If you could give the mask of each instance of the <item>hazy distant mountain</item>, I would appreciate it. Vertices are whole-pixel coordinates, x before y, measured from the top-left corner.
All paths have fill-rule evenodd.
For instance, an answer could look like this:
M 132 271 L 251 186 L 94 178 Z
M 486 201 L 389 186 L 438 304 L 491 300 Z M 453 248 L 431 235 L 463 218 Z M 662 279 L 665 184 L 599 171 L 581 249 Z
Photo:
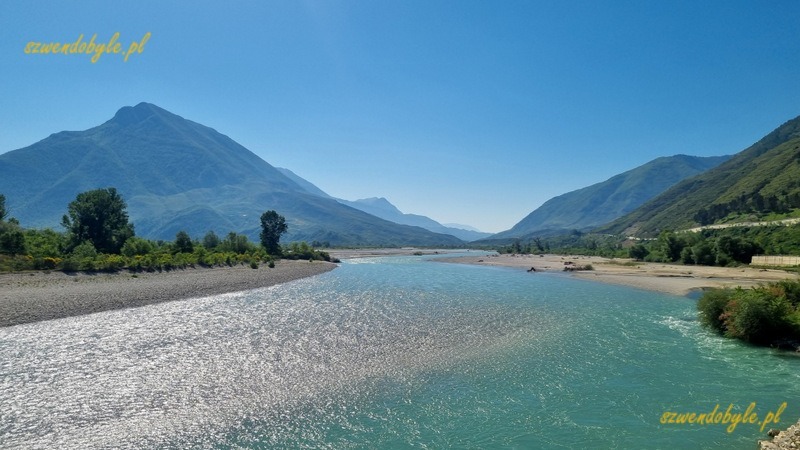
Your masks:
M 274 209 L 287 218 L 289 232 L 283 240 L 327 241 L 334 245 L 361 245 L 365 246 L 408 245 L 432 246 L 459 245 L 461 241 L 449 235 L 437 234 L 424 229 L 400 225 L 370 215 L 320 195 L 315 195 L 236 142 L 210 128 L 185 119 L 151 104 L 142 103 L 134 107 L 123 107 L 110 121 L 85 131 L 57 133 L 28 147 L 0 155 L 0 193 L 6 194 L 8 211 L 26 227 L 50 227 L 57 229 L 68 204 L 80 191 L 115 186 L 126 201 L 137 236 L 173 240 L 177 231 L 183 230 L 198 238 L 210 229 L 222 234 L 229 231 L 244 232 L 256 239 L 260 227 L 259 218 L 263 211 Z
M 486 238 L 492 235 L 492 233 L 480 231 L 479 229 L 468 225 L 456 224 L 449 223 L 447 224 L 442 224 L 449 232 L 447 233 L 457 237 L 465 241 L 470 242 Z
M 403 213 L 385 198 L 373 197 L 352 201 L 337 198 L 339 202 L 380 218 L 400 224 L 420 227 L 434 232 L 452 235 L 464 241 L 472 241 L 490 236 L 492 233 L 486 233 L 467 226 L 446 226 L 428 217 L 420 215 Z M 302 187 L 308 193 L 328 198 L 333 198 L 313 184 L 287 169 L 277 168 L 281 172 Z
M 449 228 L 455 228 L 469 231 L 473 231 L 482 233 L 491 235 L 490 234 L 492 233 L 486 233 L 472 226 L 464 224 L 454 223 L 445 223 L 441 224 Z
M 493 235 L 491 239 L 513 238 L 527 236 L 533 234 L 556 234 L 574 229 L 585 230 L 605 224 L 628 213 L 685 178 L 701 173 L 726 161 L 731 156 L 705 157 L 698 157 L 683 155 L 658 158 L 643 165 L 615 176 L 605 181 L 552 198 L 535 210 L 509 230 Z
M 751 146 L 717 167 L 694 177 L 684 180 L 630 213 L 601 228 L 603 232 L 644 236 L 655 236 L 662 230 L 679 230 L 710 223 L 729 215 L 745 215 L 755 212 L 784 212 L 794 208 L 800 208 L 800 116 L 785 123 Z
M 361 199 L 353 201 L 339 200 L 342 203 L 376 216 L 396 223 L 421 227 L 434 232 L 452 235 L 464 241 L 472 241 L 484 238 L 492 234 L 482 232 L 444 226 L 438 222 L 428 217 L 422 215 L 403 213 L 386 199 L 374 198 Z

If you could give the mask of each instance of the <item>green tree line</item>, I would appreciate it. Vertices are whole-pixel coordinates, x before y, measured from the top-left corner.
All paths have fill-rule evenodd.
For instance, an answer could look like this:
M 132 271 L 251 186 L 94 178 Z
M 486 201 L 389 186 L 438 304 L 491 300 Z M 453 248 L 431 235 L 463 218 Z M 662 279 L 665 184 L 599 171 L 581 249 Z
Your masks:
M 251 242 L 246 235 L 231 232 L 222 238 L 211 230 L 200 239 L 193 239 L 184 231 L 179 231 L 173 241 L 150 240 L 135 236 L 134 226 L 129 220 L 126 203 L 113 187 L 80 193 L 67 207 L 67 212 L 62 219 L 63 232 L 46 229 L 24 229 L 14 218 L 8 218 L 4 196 L 0 193 L 0 271 L 34 270 L 95 271 L 114 271 L 124 269 L 135 271 L 157 271 L 199 266 L 209 267 L 248 264 L 255 269 L 263 261 L 273 268 L 275 259 L 281 258 L 331 261 L 329 254 L 317 251 L 304 243 L 292 243 L 284 248 L 279 244 L 280 238 L 288 229 L 285 218 L 274 211 L 266 211 L 261 217 L 260 243 Z
M 656 239 L 632 241 L 622 236 L 575 232 L 553 237 L 518 240 L 497 249 L 500 253 L 540 254 L 544 253 L 573 254 L 618 258 L 629 257 L 639 261 L 716 266 L 735 266 L 750 263 L 754 255 L 800 255 L 800 226 L 773 225 L 757 227 L 734 227 L 694 232 L 679 232 L 663 231 Z
M 514 240 L 511 244 L 500 247 L 496 249 L 499 253 L 534 254 L 543 254 L 547 253 L 560 254 L 574 254 L 590 256 L 617 257 L 628 257 L 627 251 L 624 246 L 625 239 L 615 236 L 581 232 L 574 229 L 571 233 L 549 237 L 538 237 Z
M 735 266 L 750 263 L 754 255 L 800 255 L 800 226 L 787 226 L 776 225 L 759 227 L 734 227 L 723 229 L 675 233 L 667 231 L 660 233 L 657 239 L 638 243 L 629 248 L 629 256 L 635 259 L 644 261 L 677 263 L 716 266 Z

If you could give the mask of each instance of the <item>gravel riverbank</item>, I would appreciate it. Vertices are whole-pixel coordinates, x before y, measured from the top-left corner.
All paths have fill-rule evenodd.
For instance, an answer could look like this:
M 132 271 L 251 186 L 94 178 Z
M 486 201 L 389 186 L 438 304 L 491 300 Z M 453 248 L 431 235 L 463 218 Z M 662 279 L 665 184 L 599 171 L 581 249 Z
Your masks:
M 86 314 L 109 310 L 140 306 L 174 300 L 193 298 L 265 287 L 319 274 L 332 270 L 337 266 L 331 263 L 281 260 L 272 269 L 263 264 L 257 270 L 244 266 L 209 268 L 179 269 L 168 272 L 134 273 L 123 271 L 116 273 L 93 273 L 33 272 L 0 274 L 0 327 Z

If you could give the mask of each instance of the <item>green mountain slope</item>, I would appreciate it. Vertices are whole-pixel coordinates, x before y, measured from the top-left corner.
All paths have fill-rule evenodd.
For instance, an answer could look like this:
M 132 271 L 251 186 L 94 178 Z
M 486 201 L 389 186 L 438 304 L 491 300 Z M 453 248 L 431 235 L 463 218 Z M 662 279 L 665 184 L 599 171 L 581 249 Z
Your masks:
M 502 239 L 523 237 L 536 234 L 556 234 L 575 229 L 580 230 L 589 229 L 606 223 L 630 212 L 683 179 L 698 174 L 718 165 L 727 160 L 730 156 L 706 157 L 698 157 L 683 155 L 658 158 L 643 165 L 615 176 L 605 181 L 552 198 L 531 213 L 509 230 L 494 235 L 489 239 Z
M 50 227 L 57 229 L 68 204 L 80 191 L 113 186 L 124 196 L 138 235 L 156 239 L 173 239 L 179 229 L 198 237 L 211 229 L 221 234 L 230 231 L 244 232 L 257 239 L 260 213 L 273 208 L 288 219 L 289 231 L 284 240 L 321 240 L 336 245 L 458 245 L 462 242 L 456 238 L 386 221 L 328 199 L 309 194 L 299 185 L 238 143 L 210 128 L 185 119 L 151 104 L 142 103 L 134 107 L 124 107 L 108 122 L 86 131 L 57 133 L 28 147 L 0 155 L 0 192 L 6 195 L 9 212 L 27 227 Z
M 697 176 L 684 180 L 632 212 L 600 228 L 599 232 L 645 236 L 655 236 L 662 230 L 678 230 L 711 223 L 730 214 L 745 214 L 763 212 L 783 212 L 800 207 L 800 116 L 785 123 L 753 145 L 717 167 Z

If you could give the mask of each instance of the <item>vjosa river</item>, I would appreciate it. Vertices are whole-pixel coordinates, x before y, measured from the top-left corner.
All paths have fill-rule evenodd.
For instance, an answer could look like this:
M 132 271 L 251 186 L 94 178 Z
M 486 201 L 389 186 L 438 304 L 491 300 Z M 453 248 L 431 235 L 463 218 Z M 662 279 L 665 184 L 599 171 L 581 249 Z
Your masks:
M 348 260 L 333 272 L 269 288 L 9 327 L 0 329 L 0 443 L 2 448 L 508 448 L 698 448 L 753 449 L 769 428 L 783 428 L 800 418 L 800 358 L 774 350 L 752 347 L 711 334 L 698 324 L 695 300 L 575 279 L 570 276 L 436 262 L 434 257 L 385 257 Z M 778 425 L 740 424 L 728 433 L 726 424 L 661 424 L 665 412 L 708 414 L 719 404 L 719 412 L 743 413 L 752 402 L 760 420 L 787 402 Z

